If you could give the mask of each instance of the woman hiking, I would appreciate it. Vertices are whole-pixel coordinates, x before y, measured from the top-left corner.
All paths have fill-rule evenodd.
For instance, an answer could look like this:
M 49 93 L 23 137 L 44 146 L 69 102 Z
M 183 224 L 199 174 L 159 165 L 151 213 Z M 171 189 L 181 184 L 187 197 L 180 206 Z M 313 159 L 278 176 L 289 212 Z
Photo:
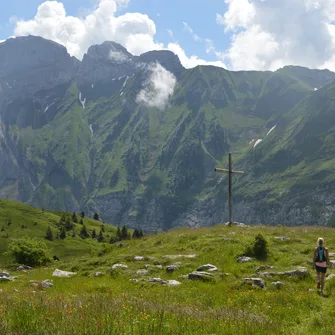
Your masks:
M 314 251 L 314 262 L 317 275 L 317 289 L 320 289 L 320 293 L 323 294 L 323 291 L 325 283 L 325 276 L 327 269 L 327 268 L 330 264 L 329 257 L 328 248 L 324 247 L 324 239 L 320 237 L 317 241 L 317 246 Z

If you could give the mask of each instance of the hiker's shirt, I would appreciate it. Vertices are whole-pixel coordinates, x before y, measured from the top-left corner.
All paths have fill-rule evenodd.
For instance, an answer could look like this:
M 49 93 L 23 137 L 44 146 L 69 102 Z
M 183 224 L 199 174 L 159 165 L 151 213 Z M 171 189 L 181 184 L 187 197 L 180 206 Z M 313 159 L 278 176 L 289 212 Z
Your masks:
M 315 263 L 316 266 L 321 267 L 327 267 L 327 261 L 323 259 L 325 259 L 325 248 L 323 247 L 321 248 L 317 248 L 317 255 L 318 253 L 317 261 Z M 318 261 L 321 260 L 323 261 Z

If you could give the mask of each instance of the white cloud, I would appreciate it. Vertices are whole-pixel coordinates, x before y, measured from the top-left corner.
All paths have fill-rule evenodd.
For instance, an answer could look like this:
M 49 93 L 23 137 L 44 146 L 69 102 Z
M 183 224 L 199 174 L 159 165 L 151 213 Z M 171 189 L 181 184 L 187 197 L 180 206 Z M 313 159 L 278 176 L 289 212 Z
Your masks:
M 140 92 L 137 97 L 136 101 L 149 107 L 155 107 L 160 109 L 164 109 L 167 105 L 170 97 L 173 93 L 177 82 L 175 77 L 172 73 L 168 71 L 158 63 L 152 65 L 150 70 L 151 74 L 146 85 Z
M 167 29 L 168 35 L 169 33 L 170 38 L 173 38 L 174 36 L 174 34 L 172 30 L 171 29 Z
M 335 0 L 247 0 L 225 0 L 229 10 L 223 15 L 217 14 L 216 20 L 218 24 L 224 25 L 226 32 L 234 32 L 229 49 L 221 56 L 230 63 L 232 69 L 237 70 L 274 70 L 285 65 L 299 65 L 314 68 L 327 66 L 335 70 L 335 34 L 333 22 L 335 18 Z
M 121 62 L 126 62 L 128 59 L 127 55 L 126 55 L 123 53 L 119 51 L 115 51 L 111 50 L 109 54 L 109 58 L 112 60 L 116 62 L 123 63 Z
M 191 34 L 192 34 L 193 39 L 196 41 L 202 40 L 201 39 L 193 30 L 186 22 L 183 22 L 184 28 Z
M 99 0 L 96 8 L 81 18 L 73 16 L 67 15 L 63 3 L 56 1 L 46 1 L 40 5 L 34 18 L 27 21 L 21 19 L 13 18 L 12 20 L 16 25 L 14 30 L 15 36 L 33 35 L 40 36 L 57 42 L 65 46 L 70 54 L 80 59 L 90 46 L 96 44 L 100 44 L 106 41 L 113 41 L 122 44 L 131 54 L 138 55 L 148 51 L 166 49 L 165 45 L 155 40 L 156 28 L 154 21 L 144 14 L 138 13 L 127 13 L 117 16 L 117 11 L 120 6 L 126 6 L 130 0 Z M 194 56 L 187 57 L 184 50 L 179 45 L 171 44 L 172 50 L 168 45 L 167 49 L 173 51 L 177 50 L 182 57 L 181 62 L 186 68 L 194 67 L 200 64 L 213 64 L 213 62 L 207 62 Z M 111 57 L 116 57 L 120 60 L 119 55 L 115 55 L 112 51 Z M 222 62 L 218 61 L 219 66 L 222 66 Z
M 169 43 L 168 45 L 168 49 L 176 54 L 179 58 L 184 67 L 188 68 L 192 68 L 197 66 L 198 65 L 211 65 L 219 67 L 226 68 L 226 66 L 221 60 L 215 61 L 208 61 L 201 59 L 194 55 L 190 57 L 187 56 L 181 46 L 177 43 Z

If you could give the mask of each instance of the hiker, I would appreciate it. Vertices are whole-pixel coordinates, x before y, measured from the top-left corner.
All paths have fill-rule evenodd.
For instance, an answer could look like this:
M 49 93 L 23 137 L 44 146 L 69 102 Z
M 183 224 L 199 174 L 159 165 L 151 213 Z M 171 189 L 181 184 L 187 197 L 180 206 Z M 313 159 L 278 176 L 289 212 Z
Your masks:
M 329 266 L 330 265 L 328 249 L 324 247 L 324 239 L 320 237 L 317 241 L 317 246 L 314 251 L 314 262 L 317 275 L 317 289 L 320 289 L 320 293 L 324 293 L 323 292 L 325 281 L 325 275 L 327 270 L 327 266 Z

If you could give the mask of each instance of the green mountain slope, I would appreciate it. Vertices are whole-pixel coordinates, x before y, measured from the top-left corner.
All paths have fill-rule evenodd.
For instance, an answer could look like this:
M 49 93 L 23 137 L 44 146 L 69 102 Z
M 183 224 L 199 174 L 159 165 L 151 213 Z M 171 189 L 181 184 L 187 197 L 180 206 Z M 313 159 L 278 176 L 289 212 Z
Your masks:
M 80 218 L 78 215 L 78 223 L 72 222 L 72 214 L 68 213 L 48 211 L 39 209 L 16 202 L 4 200 L 0 200 L 0 265 L 11 261 L 9 256 L 2 255 L 7 249 L 9 241 L 13 238 L 29 237 L 34 238 L 43 239 L 47 245 L 51 250 L 51 255 L 55 255 L 62 260 L 80 256 L 89 255 L 92 250 L 99 250 L 101 247 L 97 240 L 90 237 L 83 239 L 79 235 L 83 225 L 80 224 Z M 59 233 L 59 223 L 63 215 L 70 218 L 71 222 L 75 227 L 66 233 L 65 239 L 56 238 Z M 89 234 L 94 230 L 99 234 L 102 223 L 98 221 L 88 218 L 84 218 L 83 223 L 86 227 Z M 105 241 L 109 242 L 110 238 L 116 235 L 116 228 L 110 225 L 104 225 L 105 231 L 103 234 Z M 49 225 L 52 231 L 54 239 L 51 241 L 45 239 L 46 233 Z
M 300 119 L 306 119 L 306 127 L 300 129 L 304 137 L 309 124 L 315 124 L 310 113 L 316 113 L 312 103 L 335 78 L 332 72 L 293 67 L 286 67 L 275 72 L 231 72 L 220 68 L 199 66 L 188 70 L 184 69 L 175 55 L 167 51 L 150 52 L 138 57 L 132 56 L 121 46 L 111 41 L 89 49 L 82 62 L 73 61 L 59 45 L 58 56 L 53 60 L 64 74 L 51 83 L 47 75 L 40 76 L 34 92 L 29 92 L 24 71 L 19 79 L 12 77 L 10 71 L 0 78 L 1 91 L 0 100 L 2 131 L 0 158 L 0 196 L 15 199 L 40 207 L 71 211 L 84 210 L 91 214 L 98 211 L 106 221 L 119 225 L 144 228 L 150 232 L 182 225 L 208 225 L 220 222 L 226 217 L 224 185 L 227 179 L 215 176 L 213 167 L 226 165 L 227 152 L 234 151 L 234 161 L 247 171 L 246 177 L 236 179 L 236 219 L 242 221 L 268 223 L 277 222 L 277 207 L 282 198 L 289 202 L 293 195 L 287 187 L 299 187 L 298 166 L 302 158 L 315 161 L 315 155 L 308 149 L 317 133 L 311 130 L 311 138 L 301 146 L 296 146 L 294 124 L 301 126 Z M 176 85 L 165 108 L 149 107 L 138 103 L 139 92 L 148 85 L 156 62 L 176 77 Z M 41 53 L 50 43 L 30 36 L 4 45 L 8 54 L 28 39 L 30 48 Z M 122 53 L 124 61 L 111 59 L 111 50 Z M 43 73 L 54 73 L 52 58 Z M 285 162 L 289 159 L 297 173 L 290 173 Z M 324 102 L 331 103 L 330 91 Z M 285 223 L 295 224 L 291 216 Z M 27 61 L 26 68 L 37 65 Z M 265 208 L 263 215 L 257 214 L 260 208 Z M 290 149 L 284 144 L 291 138 Z M 323 136 L 325 131 L 321 128 L 318 136 Z M 254 148 L 257 139 L 264 140 Z M 305 189 L 309 197 L 312 190 Z M 72 72 L 67 69 L 72 63 Z M 327 135 L 328 143 L 333 140 Z

